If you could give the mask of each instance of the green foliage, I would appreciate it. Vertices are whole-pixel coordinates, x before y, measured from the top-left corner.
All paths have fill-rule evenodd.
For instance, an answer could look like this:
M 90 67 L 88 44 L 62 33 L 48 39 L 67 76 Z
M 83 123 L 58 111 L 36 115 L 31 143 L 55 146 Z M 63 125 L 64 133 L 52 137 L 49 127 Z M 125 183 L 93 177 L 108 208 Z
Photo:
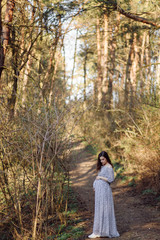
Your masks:
M 82 236 L 84 235 L 84 229 L 81 227 L 69 227 L 67 228 L 66 228 L 65 232 L 56 237 L 55 239 L 60 240 L 66 240 L 70 238 L 71 239 L 77 240 L 78 239 Z M 68 229 L 69 231 L 69 233 L 67 233 Z
M 136 187 L 137 186 L 136 182 L 136 178 L 138 177 L 133 177 L 129 178 L 130 183 L 129 181 L 128 185 L 130 187 Z
M 146 189 L 142 191 L 142 195 L 152 194 L 155 195 L 158 193 L 156 192 L 152 189 Z
M 97 155 L 98 152 L 97 151 L 96 147 L 90 144 L 89 145 L 86 141 L 86 145 L 85 150 L 87 151 L 93 155 Z
M 129 187 L 136 187 L 137 183 L 136 185 L 136 181 L 137 177 L 135 176 L 130 176 L 124 175 L 127 173 L 124 172 L 124 168 L 123 170 L 117 173 L 116 175 L 116 179 L 118 179 L 124 183 L 127 183 Z
M 114 162 L 114 165 L 113 163 L 115 171 L 118 173 L 123 173 L 124 169 L 124 165 L 123 164 L 118 162 Z

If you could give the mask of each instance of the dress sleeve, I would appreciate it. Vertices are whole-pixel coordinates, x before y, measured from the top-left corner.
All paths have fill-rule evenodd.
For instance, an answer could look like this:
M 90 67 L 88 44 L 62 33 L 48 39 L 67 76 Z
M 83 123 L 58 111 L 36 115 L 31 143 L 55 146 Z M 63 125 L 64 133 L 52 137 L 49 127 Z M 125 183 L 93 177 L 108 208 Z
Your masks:
M 111 183 L 114 181 L 114 172 L 112 167 L 107 167 L 106 172 L 106 177 L 108 182 Z

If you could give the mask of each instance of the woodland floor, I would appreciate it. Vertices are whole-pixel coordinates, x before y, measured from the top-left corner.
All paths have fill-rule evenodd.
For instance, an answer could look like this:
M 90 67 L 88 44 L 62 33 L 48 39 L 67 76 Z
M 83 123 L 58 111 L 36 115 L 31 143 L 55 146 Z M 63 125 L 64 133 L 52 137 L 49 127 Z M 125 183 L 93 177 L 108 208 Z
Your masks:
M 155 206 L 153 206 L 149 203 L 144 202 L 142 195 L 137 193 L 133 187 L 129 187 L 127 183 L 123 183 L 117 180 L 111 185 L 114 199 L 115 210 L 117 225 L 118 230 L 120 234 L 120 238 L 115 238 L 113 239 L 126 240 L 160 240 L 160 213 L 159 209 Z M 80 214 L 83 219 L 83 223 L 85 231 L 85 235 L 78 240 L 83 240 L 88 239 L 87 236 L 92 233 L 93 220 L 94 212 L 94 193 L 92 185 L 96 175 L 95 167 L 96 165 L 96 156 L 93 156 L 87 149 L 83 143 L 77 141 L 74 145 L 72 150 L 71 165 L 71 169 L 70 174 L 71 178 L 72 188 L 79 200 L 79 204 Z M 98 238 L 101 239 L 108 239 L 106 238 Z

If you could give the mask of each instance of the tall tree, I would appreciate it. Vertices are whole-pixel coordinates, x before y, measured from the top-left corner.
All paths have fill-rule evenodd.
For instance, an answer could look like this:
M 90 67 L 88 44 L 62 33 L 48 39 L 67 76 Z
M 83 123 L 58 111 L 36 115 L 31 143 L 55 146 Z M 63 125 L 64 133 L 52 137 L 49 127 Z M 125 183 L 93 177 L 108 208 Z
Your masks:
M 98 73 L 97 78 L 97 80 L 95 84 L 94 85 L 94 89 L 95 101 L 96 105 L 101 103 L 102 97 L 102 86 L 103 76 L 102 71 L 103 73 L 102 68 L 102 57 L 101 40 L 101 36 L 100 29 L 101 27 L 100 22 L 100 18 L 98 15 L 96 25 L 96 32 L 97 40 L 96 38 L 97 46 L 97 75 Z
M 0 41 L 1 39 L 0 46 L 0 90 L 2 90 L 2 84 L 1 80 L 2 72 L 4 68 L 5 56 L 6 56 L 7 48 L 9 43 L 10 37 L 11 25 L 13 17 L 13 13 L 15 5 L 15 0 L 7 0 L 6 7 L 5 15 L 4 20 L 2 25 L 2 0 L 0 0 Z
M 108 60 L 109 44 L 109 35 L 108 37 L 109 33 L 109 18 L 107 13 L 104 13 L 104 22 L 103 33 L 104 31 L 103 38 L 103 50 L 102 48 L 103 56 L 103 73 L 102 90 L 102 104 L 106 104 L 106 97 L 108 90 L 108 66 L 109 58 Z

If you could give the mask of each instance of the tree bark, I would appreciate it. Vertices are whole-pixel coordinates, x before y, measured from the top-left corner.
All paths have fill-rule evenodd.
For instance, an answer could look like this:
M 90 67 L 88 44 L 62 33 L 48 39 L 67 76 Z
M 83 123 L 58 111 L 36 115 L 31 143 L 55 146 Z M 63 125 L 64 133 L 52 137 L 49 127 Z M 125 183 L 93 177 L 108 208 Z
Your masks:
M 14 7 L 15 7 L 15 0 L 7 0 L 7 3 L 5 15 L 4 25 L 2 27 L 2 5 L 1 7 L 2 1 L 0 0 L 0 41 L 1 39 L 0 44 L 0 90 L 2 89 L 2 85 L 1 81 L 2 71 L 4 70 L 4 66 L 5 56 L 7 51 L 8 43 L 9 45 L 10 33 L 11 28 L 10 24 L 12 23 Z
M 0 91 L 2 87 L 1 80 L 1 76 L 4 66 L 4 50 L 2 40 L 2 0 L 0 0 Z
M 131 62 L 130 79 L 131 83 L 130 84 L 131 90 L 130 88 L 131 93 L 130 102 L 130 109 L 132 109 L 133 108 L 136 95 L 137 79 L 137 70 L 139 57 L 138 56 L 138 52 L 137 39 L 137 35 L 138 34 L 134 33 L 133 38 L 133 53 L 131 57 Z
M 159 96 L 160 99 L 160 51 L 158 51 L 158 60 L 156 68 L 156 82 L 157 94 L 155 95 Z
M 76 63 L 77 50 L 77 46 L 78 34 L 78 29 L 76 32 L 75 46 L 74 50 L 73 65 L 72 73 L 71 78 L 71 86 L 70 90 L 69 99 L 71 99 L 71 96 L 73 88 L 74 75 Z
M 84 109 L 86 106 L 86 82 L 87 70 L 86 66 L 87 68 L 87 53 L 88 55 L 87 51 L 87 49 L 84 56 L 84 62 L 83 66 L 84 74 L 84 82 L 83 95 L 84 105 Z
M 133 33 L 132 35 L 132 39 L 130 40 L 131 42 L 130 48 L 129 52 L 128 57 L 126 68 L 126 72 L 125 85 L 125 99 L 124 97 L 125 102 L 124 104 L 127 109 L 129 102 L 129 101 L 130 84 L 131 84 L 130 74 L 132 63 L 132 57 L 134 49 L 133 40 Z
M 126 107 L 127 107 L 129 103 L 130 110 L 133 108 L 134 104 L 135 96 L 136 96 L 137 78 L 137 70 L 139 59 L 138 55 L 137 38 L 137 34 L 135 33 L 133 33 L 132 36 L 130 49 L 127 64 L 126 69 L 126 73 L 125 90 L 125 103 Z
M 113 95 L 113 83 L 115 76 L 115 58 L 116 46 L 115 37 L 115 33 L 112 35 L 112 39 L 111 39 L 109 44 L 110 46 L 110 54 L 109 52 L 110 58 L 110 63 L 109 67 L 110 66 L 108 71 L 109 75 L 108 83 L 107 104 L 107 109 L 111 109 L 112 107 L 113 99 L 112 101 Z M 110 28 L 110 32 L 113 32 L 112 25 Z M 115 31 L 116 33 L 116 29 L 118 31 L 115 26 L 114 25 L 115 29 Z M 110 113 L 109 113 L 110 115 L 112 114 Z
M 102 69 L 102 63 L 101 48 L 101 44 L 100 27 L 100 20 L 98 16 L 97 18 L 97 26 L 96 24 L 97 31 L 96 29 L 97 33 L 97 66 L 98 74 L 96 84 L 94 85 L 95 105 L 100 105 L 102 98 L 102 82 L 103 78 Z
M 24 72 L 23 82 L 22 93 L 22 106 L 25 107 L 26 95 L 26 89 L 29 77 L 31 62 L 32 64 L 31 53 L 28 57 L 28 60 L 27 60 Z M 34 27 L 33 23 L 34 23 L 35 18 L 35 14 L 36 2 L 35 1 L 33 2 L 32 11 L 31 24 L 32 26 L 30 30 L 31 34 L 33 33 Z M 22 29 L 22 48 L 23 50 L 24 40 L 24 29 Z M 29 48 L 28 49 L 29 51 Z
M 144 88 L 145 84 L 144 79 L 145 78 L 144 73 L 143 67 L 144 65 L 144 58 L 145 48 L 146 36 L 147 32 L 145 31 L 142 36 L 141 50 L 140 59 L 140 69 L 141 67 L 140 74 L 140 95 L 142 99 L 144 95 Z
M 48 106 L 50 107 L 51 105 L 53 93 L 54 86 L 55 80 L 56 75 L 58 66 L 60 59 L 60 51 L 58 54 L 56 51 L 54 58 L 54 62 L 53 69 L 54 69 L 52 78 L 50 83 L 50 87 L 48 99 Z
M 146 39 L 145 55 L 146 63 L 147 66 L 146 71 L 146 82 L 145 86 L 146 84 L 146 90 L 149 97 L 151 93 L 151 63 L 150 48 L 150 38 L 149 34 L 147 34 Z
M 26 97 L 27 97 L 26 90 L 27 85 L 29 77 L 31 63 L 32 63 L 31 57 L 30 55 L 26 64 L 26 66 L 24 72 L 23 80 L 22 93 L 22 107 L 25 107 Z
M 103 50 L 103 72 L 102 89 L 102 105 L 106 106 L 104 105 L 108 104 L 106 103 L 107 99 L 107 95 L 106 97 L 108 90 L 108 79 L 107 81 L 108 73 L 108 38 L 109 40 L 108 35 L 108 27 L 109 21 L 108 16 L 105 12 L 104 17 L 104 28 L 103 45 L 104 49 Z
M 14 116 L 15 111 L 15 107 L 17 95 L 17 90 L 19 74 L 18 63 L 18 51 L 16 47 L 14 47 L 12 48 L 13 64 L 12 62 L 13 66 L 14 73 L 13 77 L 13 81 L 12 92 L 11 96 L 8 100 L 9 114 L 11 120 Z M 15 41 L 15 32 L 13 29 L 12 34 L 12 40 L 14 44 Z

